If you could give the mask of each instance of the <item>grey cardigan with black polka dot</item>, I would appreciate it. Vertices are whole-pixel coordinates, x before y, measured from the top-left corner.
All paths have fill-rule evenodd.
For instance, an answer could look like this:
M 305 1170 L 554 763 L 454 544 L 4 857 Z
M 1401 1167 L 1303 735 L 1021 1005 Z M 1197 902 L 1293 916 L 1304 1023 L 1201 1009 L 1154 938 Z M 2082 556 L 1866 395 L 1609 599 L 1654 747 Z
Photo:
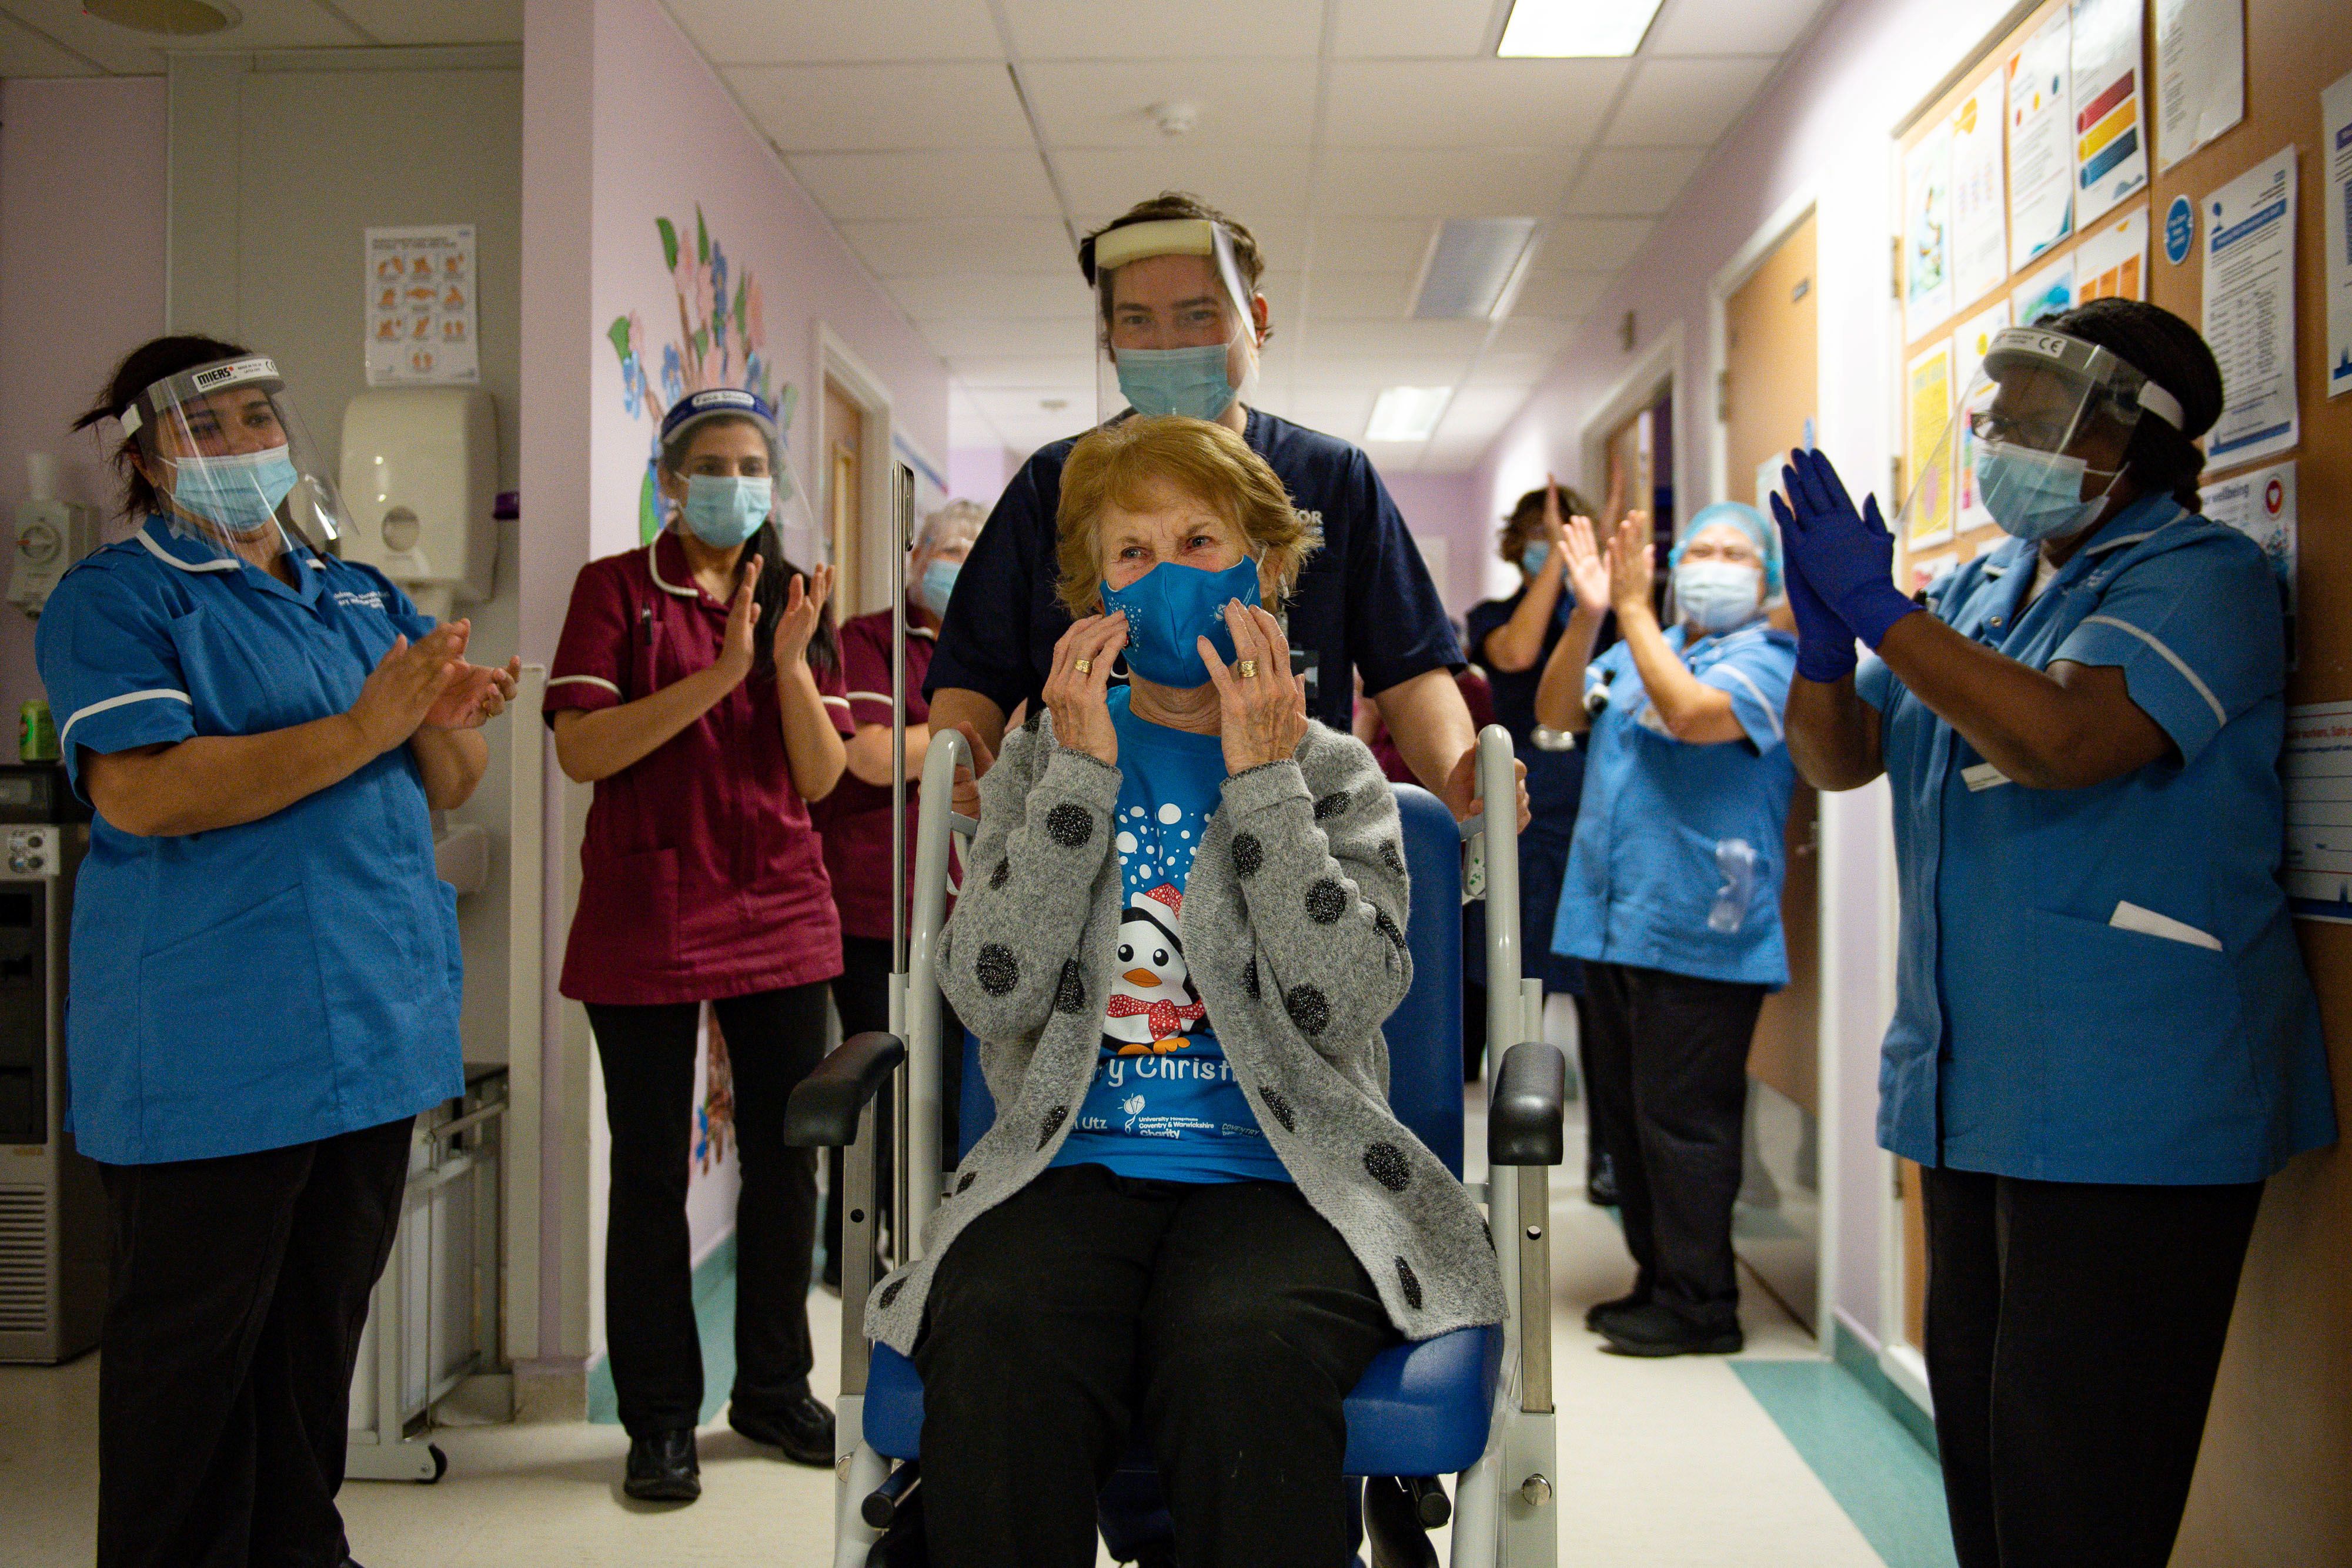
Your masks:
M 1221 1045 L 1269 1141 L 1305 1197 L 1339 1232 L 1375 1283 L 1393 1324 L 1411 1340 L 1502 1319 L 1505 1304 L 1492 1241 L 1476 1206 L 1439 1160 L 1398 1121 L 1387 1105 L 1388 1051 L 1380 1026 L 1406 994 L 1412 969 L 1402 934 L 1409 898 L 1399 819 L 1389 784 L 1363 743 L 1313 722 L 1295 758 L 1227 778 L 1188 875 L 1180 924 L 1188 967 Z M 926 1257 L 885 1277 L 868 1301 L 867 1333 L 911 1354 L 934 1265 L 974 1217 L 1019 1192 L 1053 1160 L 1096 1070 L 1123 899 L 1112 821 L 1122 777 L 1117 768 L 1057 745 L 1043 714 L 1013 736 L 982 786 L 982 814 L 964 888 L 937 950 L 941 990 L 981 1041 L 981 1067 L 1000 1114 L 963 1163 L 928 1230 Z

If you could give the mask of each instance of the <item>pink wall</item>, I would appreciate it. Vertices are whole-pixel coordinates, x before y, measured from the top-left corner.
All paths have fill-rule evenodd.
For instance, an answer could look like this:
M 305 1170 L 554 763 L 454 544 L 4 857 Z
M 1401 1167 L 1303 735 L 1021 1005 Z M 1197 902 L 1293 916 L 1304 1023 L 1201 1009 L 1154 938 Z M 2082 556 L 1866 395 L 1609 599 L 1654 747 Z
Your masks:
M 1482 562 L 1491 557 L 1493 524 L 1484 514 L 1483 492 L 1470 474 L 1383 473 L 1381 478 L 1435 577 L 1447 612 L 1457 617 L 1490 592 Z
M 111 471 L 91 434 L 68 429 L 124 352 L 163 329 L 165 317 L 166 98 L 163 78 L 0 81 L 0 513 L 13 539 L 15 509 L 26 497 L 25 453 L 42 450 L 58 455 L 61 498 L 98 506 L 107 519 L 106 538 L 121 537 Z M 20 702 L 43 695 L 32 663 L 33 622 L 13 607 L 0 607 L 0 712 L 12 727 Z
M 981 447 L 952 447 L 949 453 L 950 490 L 954 498 L 972 500 L 992 507 L 1019 465 L 1012 453 L 999 445 Z

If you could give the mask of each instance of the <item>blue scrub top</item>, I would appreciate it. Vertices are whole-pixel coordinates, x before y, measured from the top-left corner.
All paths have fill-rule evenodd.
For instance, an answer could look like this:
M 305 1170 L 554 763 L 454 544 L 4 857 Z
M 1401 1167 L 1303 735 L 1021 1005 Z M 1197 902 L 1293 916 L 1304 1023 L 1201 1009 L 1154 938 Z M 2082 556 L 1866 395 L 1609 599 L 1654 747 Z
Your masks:
M 2179 755 L 2086 789 L 2031 789 L 2007 780 L 1874 658 L 1858 672 L 1859 693 L 1881 712 L 1883 755 L 1893 792 L 1901 906 L 1897 1009 L 1882 1051 L 1879 1136 L 1883 1145 L 1918 1163 L 2048 1181 L 2188 1185 L 2258 1181 L 2298 1152 L 2334 1142 L 2335 1118 L 2316 1009 L 2278 883 L 2283 838 L 2284 631 L 2276 580 L 2259 546 L 2162 497 L 2145 497 L 2103 526 L 2027 606 L 2036 547 L 2011 539 L 1958 568 L 1929 591 L 1929 610 L 1959 632 L 2036 669 L 2062 661 L 2122 669 L 2131 700 L 2168 734 Z
M 184 835 L 139 837 L 97 818 L 75 890 L 68 1029 L 71 1123 L 80 1150 L 103 1163 L 142 1164 L 234 1155 L 307 1142 L 393 1121 L 463 1092 L 457 1019 L 462 973 L 452 888 L 436 876 L 429 814 L 417 766 L 405 745 L 384 753 L 343 780 L 254 823 Z M 296 550 L 299 590 L 182 537 L 154 517 L 135 536 L 89 556 L 64 577 L 39 618 L 35 651 L 76 790 L 82 748 L 101 754 L 205 736 L 260 734 L 347 711 L 395 635 L 422 636 L 434 623 L 373 568 Z
M 1786 821 L 1795 774 L 1784 743 L 1783 715 L 1795 664 L 1794 639 L 1761 622 L 1690 643 L 1679 625 L 1664 635 L 1699 681 L 1728 694 L 1746 739 L 1705 745 L 1680 741 L 1666 731 L 1642 684 L 1628 645 L 1621 642 L 1586 666 L 1587 695 L 1606 686 L 1608 703 L 1595 714 L 1586 743 L 1586 770 L 1580 814 L 1552 936 L 1552 951 L 1566 956 L 1779 988 L 1790 980 L 1780 916 Z
M 1446 614 L 1405 525 L 1367 456 L 1349 443 L 1250 409 L 1244 438 L 1280 478 L 1294 506 L 1320 531 L 1322 547 L 1306 559 L 1286 612 L 1288 643 L 1309 655 L 1309 715 L 1345 733 L 1351 726 L 1354 669 L 1361 668 L 1366 691 L 1374 695 L 1415 676 L 1464 663 Z M 1056 597 L 1056 518 L 1062 470 L 1076 436 L 1039 448 L 1007 486 L 961 570 L 922 687 L 928 700 L 943 686 L 979 691 L 1009 715 L 1023 701 L 1040 701 L 1056 642 L 1072 622 Z

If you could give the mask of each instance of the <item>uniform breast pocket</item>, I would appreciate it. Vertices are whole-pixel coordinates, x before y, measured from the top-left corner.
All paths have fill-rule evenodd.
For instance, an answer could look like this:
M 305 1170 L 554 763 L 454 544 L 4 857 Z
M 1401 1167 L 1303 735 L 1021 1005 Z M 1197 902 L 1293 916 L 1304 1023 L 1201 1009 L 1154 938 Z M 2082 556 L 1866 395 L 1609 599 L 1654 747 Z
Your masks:
M 215 1108 L 231 1108 L 240 1116 L 265 1103 L 297 1123 L 336 1097 L 333 1055 L 310 911 L 304 888 L 296 883 L 192 934 L 148 951 L 140 959 L 138 1032 L 144 1119 L 151 1131 L 180 1125 Z
M 2258 1097 L 2233 966 L 2226 953 L 2076 916 L 2032 909 L 2026 917 L 2032 955 L 2034 1048 L 2043 1061 L 2044 1103 L 2054 1129 L 2088 1148 L 2121 1145 L 2156 1148 L 2202 1123 L 2237 1119 Z

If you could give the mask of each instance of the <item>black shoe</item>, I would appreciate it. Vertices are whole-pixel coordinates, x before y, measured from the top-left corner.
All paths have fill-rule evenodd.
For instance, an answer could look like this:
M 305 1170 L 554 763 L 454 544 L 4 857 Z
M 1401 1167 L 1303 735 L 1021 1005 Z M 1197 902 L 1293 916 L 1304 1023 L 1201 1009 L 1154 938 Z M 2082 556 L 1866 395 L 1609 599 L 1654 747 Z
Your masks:
M 628 1497 L 646 1501 L 690 1502 L 698 1499 L 701 1491 L 695 1433 L 691 1428 L 677 1428 L 633 1438 L 627 1459 L 624 1490 Z
M 1602 1154 L 1594 1157 L 1588 1166 L 1588 1199 L 1594 1207 L 1613 1207 L 1620 1205 L 1620 1194 L 1611 1155 Z
M 1594 1304 L 1587 1310 L 1584 1319 L 1585 1328 L 1597 1333 L 1604 1332 L 1607 1321 L 1648 1305 L 1651 1299 L 1646 1290 L 1637 1290 L 1623 1296 Z
M 835 1420 L 832 1412 L 810 1394 L 804 1393 L 758 1409 L 748 1409 L 739 1403 L 730 1405 L 729 1421 L 735 1430 L 756 1443 L 781 1448 L 786 1458 L 806 1466 L 831 1467 L 835 1459 Z
M 1658 1358 L 1686 1354 L 1728 1354 L 1741 1351 L 1745 1337 L 1736 1322 L 1723 1329 L 1708 1329 L 1655 1302 L 1610 1315 L 1599 1328 L 1607 1342 L 1603 1349 L 1625 1356 Z

